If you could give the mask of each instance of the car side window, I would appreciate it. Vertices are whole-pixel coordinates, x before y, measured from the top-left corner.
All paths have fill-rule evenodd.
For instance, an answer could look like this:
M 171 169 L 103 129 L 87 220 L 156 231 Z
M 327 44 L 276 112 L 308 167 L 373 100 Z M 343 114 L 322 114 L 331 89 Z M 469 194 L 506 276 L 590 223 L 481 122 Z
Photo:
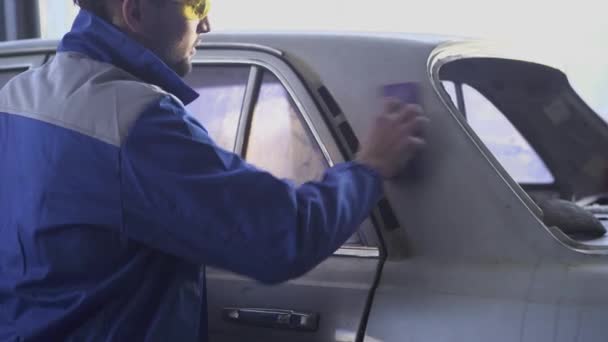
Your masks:
M 252 164 L 268 171 L 281 178 L 291 179 L 298 184 L 302 184 L 308 181 L 320 180 L 325 170 L 329 166 L 318 145 L 305 124 L 302 114 L 295 105 L 287 90 L 276 76 L 269 72 L 265 72 L 263 78 L 257 101 L 255 105 L 245 153 L 246 160 Z M 349 245 L 362 245 L 361 238 L 357 232 L 345 243 Z M 369 219 L 364 222 L 362 227 L 372 225 Z
M 313 180 L 320 180 L 328 165 L 321 151 L 303 122 L 302 116 L 288 92 L 275 75 L 265 71 L 253 115 L 245 155 L 247 161 L 263 169 L 270 171 L 277 177 L 290 179 L 300 184 Z
M 24 69 L 20 68 L 18 69 L 3 69 L 5 70 L 0 69 L 0 88 L 4 87 L 4 86 L 8 81 L 14 77 L 27 69 Z
M 230 151 L 234 150 L 238 125 L 248 80 L 250 68 L 249 66 L 228 66 L 216 65 L 212 66 L 194 65 L 192 72 L 185 77 L 185 81 L 199 94 L 199 98 L 186 107 L 189 111 L 207 130 L 218 146 Z
M 456 105 L 465 116 L 470 126 L 515 181 L 521 184 L 554 184 L 554 177 L 538 154 L 521 134 L 502 113 L 484 96 L 471 86 L 462 84 L 462 103 Z M 449 81 L 442 81 L 444 88 L 454 103 L 458 104 L 457 92 L 454 83 Z M 465 108 L 460 108 L 462 104 Z

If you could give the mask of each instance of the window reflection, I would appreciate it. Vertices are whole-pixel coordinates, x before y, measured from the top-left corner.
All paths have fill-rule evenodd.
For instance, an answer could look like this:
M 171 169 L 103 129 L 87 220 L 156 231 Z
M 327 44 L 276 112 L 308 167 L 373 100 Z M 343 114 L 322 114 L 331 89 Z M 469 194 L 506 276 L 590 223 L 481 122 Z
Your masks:
M 269 73 L 265 73 L 252 120 L 251 129 L 246 152 L 246 159 L 253 164 L 269 171 L 278 177 L 291 179 L 300 184 L 312 180 L 319 180 L 328 166 L 319 147 L 309 133 L 302 122 L 301 115 L 291 99 L 287 91 L 276 77 Z
M 463 88 L 463 95 L 466 108 L 467 121 L 480 138 L 516 182 L 524 184 L 550 184 L 554 182 L 554 178 L 540 157 L 519 132 L 495 106 L 475 89 L 465 84 Z
M 190 112 L 207 130 L 212 139 L 222 148 L 233 151 L 236 138 L 236 134 L 250 69 L 248 66 L 196 66 L 193 70 L 185 79 L 187 83 L 199 93 L 199 98 L 186 107 Z

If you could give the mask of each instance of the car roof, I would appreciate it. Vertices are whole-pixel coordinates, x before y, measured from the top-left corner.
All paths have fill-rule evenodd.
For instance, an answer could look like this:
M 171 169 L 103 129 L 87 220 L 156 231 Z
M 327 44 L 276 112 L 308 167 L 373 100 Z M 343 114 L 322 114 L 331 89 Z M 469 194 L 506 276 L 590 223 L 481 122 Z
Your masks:
M 462 40 L 462 38 L 438 35 L 426 34 L 413 34 L 393 32 L 339 32 L 317 31 L 253 31 L 249 32 L 239 31 L 221 31 L 207 34 L 203 36 L 203 44 L 206 42 L 218 43 L 222 42 L 243 43 L 254 43 L 279 41 L 283 38 L 288 37 L 294 40 L 308 40 L 312 37 L 326 41 L 331 41 L 338 45 L 355 40 L 363 41 L 370 40 L 390 40 L 420 44 L 431 46 L 437 46 L 443 43 Z M 26 39 L 22 40 L 0 42 L 0 53 L 47 52 L 55 50 L 60 41 L 53 39 Z
M 394 32 L 316 31 L 225 31 L 211 32 L 203 36 L 201 47 L 211 44 L 254 44 L 273 48 L 284 53 L 297 55 L 297 49 L 293 49 L 294 43 L 305 42 L 310 46 L 317 44 L 328 45 L 338 49 L 342 46 L 382 41 L 395 44 L 417 46 L 422 51 L 431 51 L 438 47 L 448 48 L 450 55 L 471 55 L 513 59 L 546 65 L 559 70 L 563 70 L 558 54 L 546 44 L 533 41 L 527 42 L 513 42 L 479 39 L 458 36 Z M 27 39 L 14 41 L 0 42 L 0 54 L 55 52 L 59 41 L 55 39 Z

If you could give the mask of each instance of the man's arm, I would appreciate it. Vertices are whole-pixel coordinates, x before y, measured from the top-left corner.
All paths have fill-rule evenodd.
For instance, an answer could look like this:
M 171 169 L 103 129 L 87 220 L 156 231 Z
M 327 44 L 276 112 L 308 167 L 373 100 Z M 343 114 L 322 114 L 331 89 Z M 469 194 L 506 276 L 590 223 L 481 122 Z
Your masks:
M 381 196 L 381 179 L 378 173 L 360 163 L 346 163 L 327 170 L 322 181 L 309 183 L 296 187 L 248 164 L 237 156 L 216 146 L 203 128 L 186 115 L 184 111 L 167 97 L 157 106 L 143 114 L 132 129 L 122 149 L 121 166 L 125 233 L 130 237 L 162 251 L 195 262 L 223 268 L 267 282 L 280 282 L 303 274 L 329 256 L 353 234 Z

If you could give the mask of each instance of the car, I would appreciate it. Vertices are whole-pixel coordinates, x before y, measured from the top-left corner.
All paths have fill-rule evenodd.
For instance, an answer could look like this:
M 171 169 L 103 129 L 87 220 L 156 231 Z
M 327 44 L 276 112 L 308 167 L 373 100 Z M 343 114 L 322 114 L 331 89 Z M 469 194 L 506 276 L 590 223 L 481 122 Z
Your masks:
M 211 341 L 400 341 L 494 341 L 605 341 L 608 334 L 608 241 L 601 226 L 607 222 L 605 194 L 608 190 L 608 125 L 576 94 L 560 67 L 538 58 L 531 52 L 490 42 L 440 36 L 373 33 L 265 32 L 208 34 L 195 55 L 193 70 L 185 80 L 202 95 L 188 107 L 192 115 L 202 122 L 219 145 L 240 155 L 252 163 L 298 183 L 318 179 L 326 168 L 352 158 L 381 106 L 381 88 L 387 84 L 416 83 L 420 101 L 432 123 L 427 133 L 428 145 L 401 177 L 384 183 L 385 196 L 356 234 L 335 254 L 306 275 L 278 285 L 267 285 L 218 269 L 207 268 L 208 322 Z M 0 43 L 0 87 L 17 73 L 42 65 L 54 56 L 57 42 L 36 40 Z

